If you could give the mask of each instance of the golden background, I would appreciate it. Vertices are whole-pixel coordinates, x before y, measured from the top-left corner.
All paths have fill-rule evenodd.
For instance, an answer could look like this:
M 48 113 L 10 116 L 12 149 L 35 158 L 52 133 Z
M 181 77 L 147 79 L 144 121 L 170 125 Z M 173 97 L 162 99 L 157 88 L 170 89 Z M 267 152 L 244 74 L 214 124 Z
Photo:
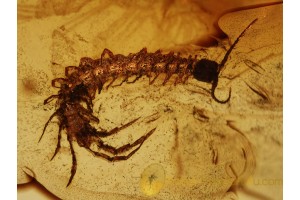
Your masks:
M 34 178 L 52 193 L 63 199 L 102 199 L 106 198 L 125 199 L 146 199 L 150 196 L 155 199 L 225 199 L 229 198 L 252 199 L 282 199 L 282 4 L 247 7 L 268 1 L 210 1 L 203 2 L 194 0 L 162 1 L 93 1 L 18 1 L 18 184 L 28 183 Z M 102 91 L 94 101 L 94 112 L 101 122 L 98 126 L 108 130 L 141 116 L 138 123 L 107 140 L 108 143 L 118 146 L 131 142 L 153 128 L 157 128 L 155 132 L 132 158 L 123 162 L 110 163 L 103 159 L 94 157 L 84 149 L 75 144 L 75 149 L 78 161 L 78 168 L 72 184 L 66 188 L 72 162 L 69 147 L 64 133 L 61 149 L 53 161 L 49 161 L 56 147 L 58 127 L 54 120 L 49 126 L 42 141 L 37 143 L 45 123 L 54 111 L 55 104 L 43 105 L 43 100 L 58 91 L 51 87 L 51 79 L 64 76 L 64 67 L 72 65 L 78 65 L 80 58 L 86 56 L 98 59 L 104 48 L 108 48 L 114 52 L 123 54 L 134 53 L 145 47 L 151 52 L 161 49 L 165 52 L 172 50 L 187 55 L 196 55 L 220 62 L 229 46 L 252 20 L 259 18 L 241 39 L 231 55 L 221 76 L 216 93 L 221 98 L 226 98 L 229 88 L 232 87 L 232 97 L 228 105 L 221 105 L 213 101 L 208 93 L 200 88 L 210 89 L 210 85 L 190 78 L 187 84 L 174 87 L 171 79 L 166 86 L 161 86 L 162 78 L 150 86 L 146 77 L 133 84 L 128 84 Z M 219 37 L 223 35 L 215 23 L 228 35 L 229 40 L 223 39 L 218 46 L 212 46 L 212 36 Z M 18 199 L 20 199 L 28 187 L 18 185 Z M 159 118 L 151 124 L 145 124 L 152 116 Z M 216 165 L 211 161 L 215 156 L 217 151 L 219 161 Z M 201 113 L 209 117 L 208 121 L 201 118 Z M 50 195 L 44 199 L 56 198 Z M 223 15 L 228 10 L 234 11 Z

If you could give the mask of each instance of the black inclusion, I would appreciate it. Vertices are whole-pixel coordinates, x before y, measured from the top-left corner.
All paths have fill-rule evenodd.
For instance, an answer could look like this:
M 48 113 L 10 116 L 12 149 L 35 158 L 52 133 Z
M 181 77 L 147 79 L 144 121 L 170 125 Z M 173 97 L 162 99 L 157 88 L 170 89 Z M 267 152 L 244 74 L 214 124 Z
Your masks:
M 198 80 L 199 81 L 210 83 L 211 83 L 217 79 L 219 73 L 218 70 L 218 64 L 217 62 L 206 59 L 202 59 L 196 63 L 193 73 L 194 78 Z

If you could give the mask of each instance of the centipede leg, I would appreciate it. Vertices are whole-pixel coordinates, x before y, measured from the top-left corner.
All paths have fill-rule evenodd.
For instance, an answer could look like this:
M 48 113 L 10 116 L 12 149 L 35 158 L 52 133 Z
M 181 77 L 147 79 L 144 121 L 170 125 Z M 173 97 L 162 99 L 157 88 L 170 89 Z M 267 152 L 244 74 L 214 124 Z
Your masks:
M 157 79 L 160 74 L 158 73 L 154 75 L 156 76 L 151 80 L 150 81 L 150 76 L 149 79 L 149 85 L 152 85 L 156 79 Z
M 175 87 L 176 85 L 181 83 L 182 81 L 182 79 L 183 75 L 179 74 L 176 78 L 174 84 Z
M 131 157 L 134 153 L 138 151 L 146 139 L 150 137 L 156 129 L 155 127 L 154 129 L 150 130 L 147 134 L 141 137 L 133 143 L 131 144 L 127 144 L 121 147 L 117 148 L 108 145 L 104 145 L 102 142 L 99 146 L 99 148 L 110 153 L 115 154 L 115 156 L 110 156 L 106 154 L 99 152 L 94 151 L 89 148 L 89 149 L 95 156 L 99 156 L 104 158 L 109 161 L 126 160 Z M 120 154 L 125 152 L 131 149 L 138 145 L 140 145 L 139 146 L 127 155 L 123 156 L 119 156 L 116 154 Z
M 51 95 L 51 96 L 44 100 L 44 105 L 46 105 L 47 104 L 55 98 L 58 98 L 60 96 L 58 95 Z
M 117 127 L 109 131 L 103 130 L 100 131 L 96 129 L 88 123 L 85 123 L 81 129 L 78 133 L 76 137 L 77 139 L 77 143 L 82 147 L 89 148 L 92 143 L 96 141 L 101 140 L 100 138 L 102 138 L 110 136 L 114 134 L 115 134 L 131 125 L 139 119 L 140 118 L 137 118 L 120 127 Z M 86 118 L 87 117 L 86 121 L 89 121 L 89 116 L 82 116 L 82 118 Z
M 99 123 L 99 119 L 93 115 L 92 116 L 92 112 L 88 112 L 87 110 L 83 108 L 79 108 L 80 110 L 78 112 L 79 115 L 84 119 L 88 121 L 93 121 L 97 123 Z
M 69 66 L 65 68 L 65 75 L 66 77 L 70 77 L 71 74 L 76 73 L 78 72 L 79 68 L 75 66 Z
M 189 75 L 187 75 L 183 78 L 182 83 L 185 84 L 189 77 Z
M 164 80 L 162 85 L 165 85 L 171 77 L 173 75 L 171 74 L 166 74 L 166 76 Z
M 72 158 L 72 164 L 71 175 L 69 179 L 68 183 L 66 187 L 68 187 L 72 181 L 75 174 L 76 174 L 77 168 L 77 161 L 75 153 L 73 146 L 72 141 L 69 135 L 68 134 L 68 139 L 70 147 Z
M 54 116 L 58 114 L 59 110 L 58 110 L 52 114 L 48 120 L 45 125 L 41 136 L 40 137 L 38 142 L 40 142 L 42 138 L 49 123 L 53 118 Z
M 137 75 L 135 79 L 132 81 L 125 81 L 130 84 L 134 83 L 142 77 L 142 75 Z
M 101 56 L 100 60 L 100 64 L 102 65 L 102 61 L 105 56 L 106 55 L 110 56 L 109 57 L 113 59 L 114 57 L 114 55 L 109 49 L 105 48 L 102 53 Z
M 68 83 L 67 79 L 63 78 L 55 78 L 57 79 L 53 79 L 52 82 L 52 86 L 56 88 L 60 88 L 62 84 L 67 84 Z M 59 86 L 56 85 L 56 83 L 59 83 Z
M 91 58 L 87 57 L 83 57 L 80 59 L 79 68 L 89 67 L 94 66 L 92 65 L 96 62 Z
M 98 136 L 101 137 L 107 137 L 117 133 L 122 130 L 128 127 L 134 123 L 141 118 L 139 117 L 125 124 L 120 127 L 116 127 L 109 131 L 102 131 L 97 133 Z
M 82 99 L 86 104 L 89 111 L 92 112 L 93 110 L 92 106 L 93 108 L 93 104 L 91 98 L 85 96 L 83 97 L 82 98 Z
M 147 48 L 145 47 L 143 48 L 136 54 L 140 56 L 143 55 L 147 54 Z
M 125 82 L 127 82 L 128 78 L 128 76 L 127 76 L 121 81 L 122 82 L 118 84 L 113 86 L 113 87 L 117 87 L 120 86 Z
M 61 145 L 60 143 L 61 141 L 61 136 L 62 126 L 60 123 L 59 127 L 58 140 L 56 148 L 54 153 L 51 159 L 50 160 L 50 161 L 53 160 L 53 159 L 56 155 L 60 149 Z
M 113 79 L 106 87 L 107 90 L 114 82 L 117 78 L 116 75 L 114 78 L 113 76 Z
M 101 82 L 97 85 L 98 93 L 99 95 L 101 93 L 103 86 L 102 82 L 98 81 Z
M 151 130 L 145 135 L 136 140 L 135 142 L 131 144 L 127 144 L 122 146 L 118 148 L 113 147 L 109 145 L 107 145 L 102 142 L 98 145 L 99 148 L 111 153 L 115 155 L 125 152 L 136 146 L 140 144 L 141 145 L 137 148 L 141 148 L 140 147 L 145 140 L 152 135 L 156 128 L 155 128 Z

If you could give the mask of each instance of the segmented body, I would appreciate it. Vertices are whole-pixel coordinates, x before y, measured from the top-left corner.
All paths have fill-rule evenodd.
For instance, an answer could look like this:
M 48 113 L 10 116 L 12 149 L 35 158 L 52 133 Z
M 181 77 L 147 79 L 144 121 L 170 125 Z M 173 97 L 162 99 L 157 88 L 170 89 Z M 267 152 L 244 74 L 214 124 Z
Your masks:
M 78 67 L 70 67 L 66 68 L 66 75 L 68 78 L 77 77 L 73 80 L 81 80 L 78 82 L 73 81 L 75 85 L 79 83 L 83 82 L 85 86 L 89 88 L 89 95 L 93 98 L 97 89 L 100 92 L 104 84 L 110 81 L 107 87 L 111 86 L 114 81 L 119 77 L 123 77 L 123 82 L 128 81 L 128 77 L 134 76 L 136 77 L 134 81 L 145 75 L 149 78 L 149 83 L 152 84 L 160 74 L 164 73 L 166 75 L 162 85 L 166 84 L 172 75 L 176 74 L 177 76 L 174 84 L 185 82 L 189 76 L 191 76 L 197 60 L 190 56 L 187 58 L 180 57 L 180 55 L 176 55 L 172 52 L 168 54 L 162 54 L 160 50 L 153 53 L 148 53 L 146 48 L 143 48 L 140 52 L 126 56 L 120 54 L 114 55 L 110 50 L 106 49 L 103 52 L 100 59 L 93 59 L 86 57 L 82 58 Z
M 248 26 L 239 36 L 227 52 L 220 64 L 214 61 L 203 59 L 199 60 L 195 57 L 190 56 L 187 58 L 182 57 L 178 54 L 176 55 L 172 52 L 168 54 L 164 54 L 159 50 L 154 53 L 148 53 L 146 47 L 137 53 L 126 56 L 119 54 L 115 55 L 109 50 L 105 48 L 99 59 L 93 59 L 85 57 L 80 60 L 79 66 L 69 66 L 65 68 L 65 78 L 57 78 L 52 81 L 52 86 L 60 89 L 57 95 L 52 95 L 44 101 L 44 105 L 56 98 L 57 100 L 58 109 L 53 113 L 45 125 L 43 132 L 40 138 L 40 141 L 50 121 L 56 116 L 58 117 L 59 130 L 57 147 L 51 161 L 55 156 L 60 148 L 61 131 L 65 129 L 70 146 L 72 157 L 72 166 L 71 175 L 69 180 L 67 186 L 71 183 L 76 172 L 77 162 L 72 142 L 77 142 L 79 146 L 86 148 L 96 156 L 99 156 L 109 161 L 124 160 L 129 158 L 141 147 L 145 140 L 153 134 L 155 128 L 151 130 L 131 144 L 127 144 L 118 148 L 103 143 L 102 138 L 115 134 L 136 122 L 139 118 L 135 119 L 120 127 L 117 127 L 109 131 L 103 130 L 99 131 L 90 124 L 90 121 L 99 122 L 99 119 L 93 115 L 93 101 L 95 98 L 96 92 L 100 93 L 107 82 L 107 88 L 112 85 L 115 80 L 122 77 L 124 82 L 133 83 L 141 77 L 145 76 L 149 77 L 149 84 L 152 84 L 161 73 L 165 74 L 163 85 L 167 83 L 172 76 L 176 74 L 174 85 L 185 82 L 192 75 L 196 80 L 212 84 L 211 93 L 212 98 L 217 102 L 223 104 L 229 101 L 231 94 L 231 89 L 227 99 L 222 101 L 216 98 L 214 93 L 218 83 L 218 77 L 227 60 L 229 55 L 244 33 L 258 19 L 254 19 Z M 91 149 L 91 143 L 96 143 L 99 149 L 105 152 L 96 151 Z M 128 77 L 135 76 L 134 80 L 129 82 Z M 127 155 L 118 155 L 121 154 L 127 153 Z
M 88 89 L 91 99 L 94 99 L 96 90 L 100 93 L 104 84 L 108 83 L 106 88 L 112 85 L 117 78 L 122 77 L 123 81 L 120 85 L 124 82 L 129 82 L 128 77 L 135 76 L 134 80 L 129 83 L 133 83 L 141 77 L 145 76 L 149 77 L 149 84 L 153 84 L 154 82 L 160 74 L 166 74 L 162 85 L 165 85 L 173 75 L 177 75 L 174 84 L 185 83 L 187 79 L 191 76 L 198 80 L 203 82 L 212 83 L 212 87 L 211 94 L 214 100 L 220 103 L 225 103 L 229 101 L 230 97 L 223 101 L 217 99 L 214 93 L 216 86 L 217 88 L 218 76 L 221 68 L 217 62 L 205 59 L 198 60 L 196 55 L 193 59 L 191 55 L 187 58 L 182 57 L 178 54 L 176 55 L 172 52 L 168 54 L 162 54 L 160 50 L 159 50 L 154 53 L 148 53 L 146 48 L 144 48 L 136 54 L 130 54 L 126 56 L 120 54 L 114 55 L 109 49 L 104 49 L 100 59 L 94 59 L 86 57 L 82 58 L 78 67 L 72 66 L 67 67 L 65 73 L 70 80 L 74 80 L 70 86 L 73 87 L 79 84 L 84 84 L 87 89 Z M 60 79 L 56 79 L 53 81 L 60 81 Z

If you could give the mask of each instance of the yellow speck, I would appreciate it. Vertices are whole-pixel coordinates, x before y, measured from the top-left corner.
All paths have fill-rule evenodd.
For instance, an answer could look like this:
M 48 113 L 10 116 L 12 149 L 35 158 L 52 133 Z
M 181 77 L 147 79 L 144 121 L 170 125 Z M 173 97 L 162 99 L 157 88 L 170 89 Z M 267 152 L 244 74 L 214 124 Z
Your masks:
M 141 190 L 145 195 L 149 196 L 153 196 L 159 193 L 162 188 L 163 188 L 165 181 L 165 172 L 163 166 L 159 164 L 152 164 L 145 168 L 145 169 L 141 175 L 140 186 Z

